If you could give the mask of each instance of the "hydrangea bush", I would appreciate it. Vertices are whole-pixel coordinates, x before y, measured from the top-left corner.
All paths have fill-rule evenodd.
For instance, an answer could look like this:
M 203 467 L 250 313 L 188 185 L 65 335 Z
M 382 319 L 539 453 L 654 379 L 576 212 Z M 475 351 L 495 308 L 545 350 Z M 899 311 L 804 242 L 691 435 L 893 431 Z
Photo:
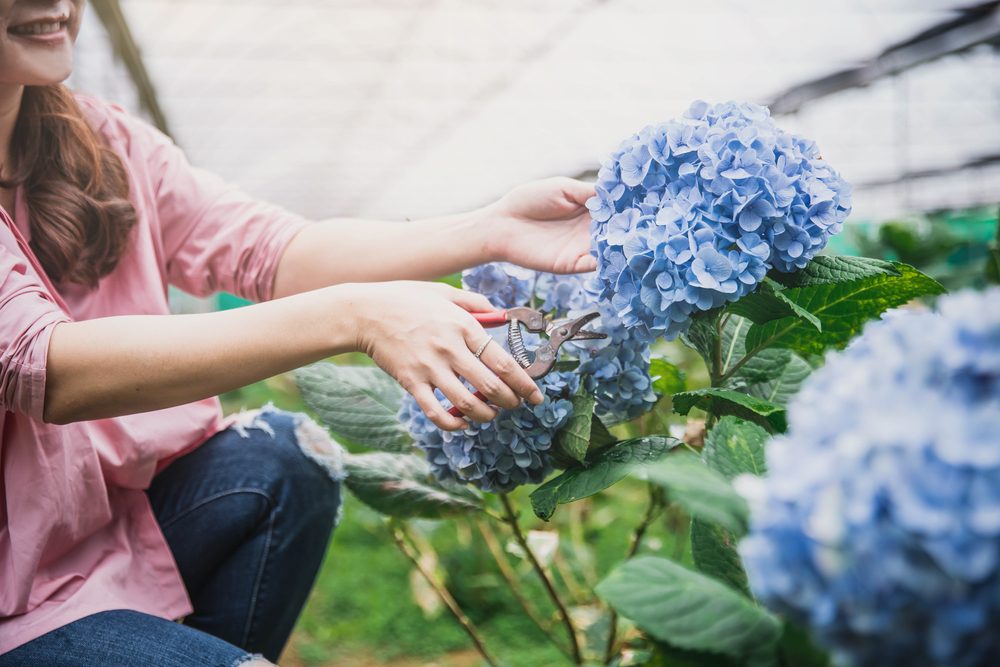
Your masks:
M 628 139 L 601 165 L 596 186 L 597 195 L 587 203 L 594 220 L 594 236 L 599 267 L 594 290 L 611 303 L 622 323 L 651 337 L 673 338 L 687 329 L 692 315 L 730 303 L 753 291 L 771 267 L 786 273 L 803 268 L 841 228 L 851 208 L 850 187 L 821 157 L 815 143 L 779 130 L 766 108 L 752 104 L 694 102 L 682 118 L 647 127 Z
M 655 402 L 649 370 L 650 357 L 648 344 L 636 340 L 604 309 L 602 317 L 588 328 L 610 334 L 608 341 L 591 341 L 564 346 L 566 357 L 578 359 L 580 364 L 574 372 L 552 372 L 538 381 L 546 400 L 539 406 L 524 405 L 514 410 L 501 409 L 496 420 L 485 424 L 471 422 L 464 431 L 442 432 L 430 422 L 411 396 L 405 397 L 398 416 L 425 455 L 437 478 L 468 482 L 485 491 L 506 492 L 520 485 L 541 483 L 554 469 L 553 441 L 557 432 L 567 424 L 573 409 L 571 399 L 584 383 L 584 390 L 596 397 L 598 414 L 610 422 L 631 418 L 649 410 Z M 539 307 L 557 317 L 574 317 L 596 309 L 595 299 L 584 288 L 586 277 L 577 275 L 561 276 L 529 271 L 507 264 L 495 263 L 477 267 L 463 274 L 463 287 L 484 294 L 499 308 L 529 305 L 533 295 Z M 493 331 L 495 342 L 508 350 L 504 328 Z M 524 332 L 525 345 L 530 349 L 541 343 L 537 337 Z
M 939 312 L 909 312 L 872 325 L 845 352 L 831 356 L 791 403 L 789 430 L 768 446 L 766 478 L 747 478 L 743 485 L 754 508 L 752 530 L 740 547 L 755 594 L 767 604 L 813 627 L 818 635 L 853 665 L 918 665 L 960 667 L 1000 663 L 1000 502 L 1000 288 L 981 294 L 964 293 L 941 299 Z
M 850 190 L 809 141 L 784 133 L 761 106 L 695 103 L 681 119 L 646 128 L 630 138 L 602 165 L 591 208 L 596 273 L 561 277 L 496 263 L 464 273 L 464 287 L 486 295 L 498 309 L 529 304 L 560 318 L 599 312 L 589 327 L 608 334 L 605 340 L 564 344 L 559 368 L 541 380 L 544 404 L 500 411 L 497 420 L 455 432 L 440 432 L 390 378 L 376 368 L 318 364 L 298 372 L 304 398 L 337 437 L 381 451 L 349 455 L 345 484 L 359 500 L 387 516 L 394 541 L 436 592 L 446 591 L 445 581 L 427 569 L 410 518 L 472 518 L 495 559 L 524 558 L 521 569 L 503 563 L 477 580 L 502 582 L 569 664 L 829 667 L 828 657 L 811 643 L 806 627 L 856 665 L 994 664 L 997 642 L 983 631 L 997 625 L 1000 458 L 997 388 L 1000 366 L 997 294 L 944 300 L 941 315 L 904 315 L 881 323 L 822 370 L 798 399 L 793 399 L 826 350 L 845 349 L 868 321 L 913 299 L 942 293 L 941 285 L 903 263 L 819 254 L 850 211 Z M 632 524 L 621 562 L 597 573 L 602 579 L 590 597 L 571 581 L 606 564 L 589 543 L 607 524 L 609 511 L 615 524 Z M 749 574 L 736 547 L 749 526 L 749 507 L 730 480 L 767 472 L 756 486 L 752 533 L 743 546 Z M 441 596 L 488 665 L 499 665 L 473 624 L 446 592 Z M 688 390 L 683 370 L 674 365 L 683 342 L 705 362 L 690 374 L 701 385 Z M 562 629 L 551 629 L 531 591 L 543 591 Z M 607 504 L 598 495 L 621 481 L 638 486 Z M 516 503 L 526 500 L 540 522 L 531 536 Z M 593 502 L 595 511 L 563 512 L 560 505 Z M 538 577 L 542 587 L 522 588 L 525 570 Z M 495 531 L 507 531 L 513 543 L 504 551 Z M 670 352 L 659 342 L 683 334 Z M 621 633 L 620 617 L 640 632 Z M 493 329 L 498 344 L 506 345 L 503 329 Z

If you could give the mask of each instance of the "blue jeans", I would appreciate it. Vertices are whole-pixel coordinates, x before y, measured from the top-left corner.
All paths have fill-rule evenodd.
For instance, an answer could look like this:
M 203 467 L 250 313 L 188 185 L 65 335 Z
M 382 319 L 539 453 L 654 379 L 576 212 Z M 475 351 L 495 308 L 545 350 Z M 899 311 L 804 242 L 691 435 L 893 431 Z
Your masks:
M 102 612 L 68 624 L 0 657 L 0 667 L 44 666 L 61 667 L 231 667 L 249 659 L 254 653 L 276 662 L 312 587 L 340 508 L 340 487 L 328 472 L 304 455 L 299 446 L 299 416 L 267 409 L 254 418 L 218 434 L 197 449 L 172 463 L 155 478 L 148 492 L 152 507 L 174 556 L 195 609 L 181 624 L 128 610 Z

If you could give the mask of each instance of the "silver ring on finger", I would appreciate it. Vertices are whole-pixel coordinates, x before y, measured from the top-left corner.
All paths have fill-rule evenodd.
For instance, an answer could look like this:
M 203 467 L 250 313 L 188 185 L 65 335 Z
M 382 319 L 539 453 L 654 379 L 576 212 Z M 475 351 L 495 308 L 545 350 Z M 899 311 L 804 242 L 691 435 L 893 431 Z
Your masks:
M 491 336 L 487 336 L 486 340 L 480 345 L 474 353 L 474 357 L 477 359 L 480 359 L 482 354 L 488 346 L 493 340 Z

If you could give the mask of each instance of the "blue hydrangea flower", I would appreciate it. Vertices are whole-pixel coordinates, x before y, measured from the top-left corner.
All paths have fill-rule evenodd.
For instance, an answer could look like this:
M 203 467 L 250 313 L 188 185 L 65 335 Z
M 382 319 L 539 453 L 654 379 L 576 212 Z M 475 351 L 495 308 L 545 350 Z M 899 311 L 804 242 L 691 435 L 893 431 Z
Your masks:
M 674 338 L 688 328 L 692 314 L 717 307 L 752 292 L 771 267 L 787 273 L 805 266 L 841 228 L 851 208 L 850 187 L 820 156 L 815 144 L 779 130 L 764 106 L 730 103 L 714 105 L 696 101 L 682 118 L 645 128 L 622 144 L 599 170 L 595 196 L 588 201 L 599 271 L 591 289 L 610 305 L 625 327 L 637 327 L 641 336 Z
M 962 293 L 940 299 L 939 312 L 906 312 L 873 324 L 846 351 L 832 356 L 808 381 L 789 407 L 789 432 L 769 443 L 767 477 L 737 480 L 753 509 L 750 533 L 740 547 L 754 592 L 767 605 L 805 624 L 848 665 L 918 665 L 960 667 L 1000 664 L 1000 513 L 1000 288 L 983 293 Z
M 582 376 L 585 390 L 596 397 L 598 415 L 608 423 L 624 421 L 649 411 L 657 403 L 650 376 L 650 351 L 648 342 L 634 337 L 634 331 L 624 327 L 608 305 L 600 302 L 596 295 L 586 289 L 594 274 L 557 275 L 540 273 L 535 292 L 543 302 L 543 308 L 556 310 L 561 316 L 576 317 L 597 310 L 602 315 L 587 328 L 609 335 L 605 340 L 570 343 L 563 346 L 567 356 L 576 358 L 581 362 L 577 372 Z
M 592 328 L 610 335 L 606 343 L 580 343 L 578 355 L 581 362 L 578 371 L 584 379 L 586 390 L 595 396 L 597 403 L 596 412 L 607 423 L 619 422 L 634 418 L 649 411 L 657 401 L 650 374 L 650 348 L 648 343 L 633 336 L 615 317 L 609 308 L 601 308 L 602 315 Z
M 595 300 L 591 295 L 587 294 L 583 288 L 585 280 L 580 274 L 572 275 L 561 275 L 545 273 L 539 273 L 536 285 L 535 292 L 541 304 L 540 307 L 543 311 L 556 313 L 581 312 L 594 306 Z
M 464 288 L 485 295 L 495 307 L 504 308 L 527 304 L 533 292 L 536 276 L 536 272 L 507 263 L 489 263 L 463 272 L 462 281 Z
M 572 403 L 569 399 L 579 386 L 579 378 L 575 373 L 555 372 L 544 377 L 539 383 L 546 400 L 538 406 L 525 405 L 513 410 L 502 409 L 495 420 L 484 424 L 472 422 L 462 431 L 451 432 L 441 431 L 429 421 L 411 396 L 406 395 L 399 415 L 418 445 L 426 454 L 433 473 L 440 479 L 453 479 L 472 484 L 487 492 L 506 492 L 524 484 L 538 484 L 553 471 L 551 448 L 556 433 L 572 415 Z
M 421 449 L 425 451 L 432 469 L 439 478 L 465 481 L 488 491 L 508 491 L 518 485 L 541 482 L 553 469 L 552 442 L 557 432 L 564 426 L 572 411 L 571 398 L 584 382 L 584 389 L 596 397 L 598 414 L 609 423 L 634 417 L 650 409 L 656 402 L 649 373 L 650 354 L 648 343 L 635 338 L 606 306 L 600 306 L 596 296 L 586 288 L 593 275 L 557 275 L 531 272 L 508 265 L 493 264 L 466 271 L 462 280 L 468 288 L 482 290 L 498 308 L 531 304 L 532 296 L 539 307 L 557 317 L 573 317 L 598 309 L 602 316 L 588 327 L 609 334 L 608 339 L 563 345 L 566 357 L 580 359 L 579 368 L 572 372 L 552 372 L 539 382 L 546 399 L 541 406 L 523 406 L 513 410 L 500 410 L 498 418 L 489 424 L 472 423 L 462 432 L 442 432 L 429 421 L 412 397 L 407 396 L 398 416 Z M 491 329 L 494 340 L 506 349 L 505 329 Z M 524 340 L 529 350 L 541 343 L 536 335 L 525 333 Z

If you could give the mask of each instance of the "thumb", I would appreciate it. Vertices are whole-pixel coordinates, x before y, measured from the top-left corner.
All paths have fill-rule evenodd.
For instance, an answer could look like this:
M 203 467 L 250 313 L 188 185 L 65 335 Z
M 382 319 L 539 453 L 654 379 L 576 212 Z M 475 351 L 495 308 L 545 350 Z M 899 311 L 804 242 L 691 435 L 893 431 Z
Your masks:
M 563 192 L 570 201 L 585 207 L 587 201 L 590 197 L 595 196 L 595 188 L 594 184 L 574 179 L 565 179 L 563 186 Z
M 575 273 L 584 273 L 593 271 L 597 269 L 597 260 L 593 255 L 588 253 L 579 257 L 576 261 L 573 271 Z

